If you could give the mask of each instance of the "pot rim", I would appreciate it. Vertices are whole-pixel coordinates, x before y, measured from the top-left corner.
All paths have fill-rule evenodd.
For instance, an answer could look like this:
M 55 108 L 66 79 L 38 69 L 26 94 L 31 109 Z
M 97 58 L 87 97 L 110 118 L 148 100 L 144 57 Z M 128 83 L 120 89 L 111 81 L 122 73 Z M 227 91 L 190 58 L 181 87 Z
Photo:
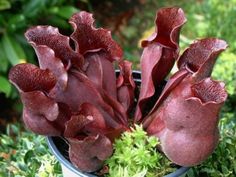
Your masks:
M 89 173 L 83 172 L 81 171 L 77 168 L 70 162 L 64 157 L 58 149 L 53 140 L 53 137 L 51 136 L 47 136 L 46 139 L 47 139 L 47 143 L 49 147 L 53 154 L 59 162 L 74 173 L 82 177 L 96 177 L 98 176 Z M 180 167 L 180 168 L 173 172 L 164 176 L 165 177 L 178 177 L 186 172 L 191 168 L 189 167 Z

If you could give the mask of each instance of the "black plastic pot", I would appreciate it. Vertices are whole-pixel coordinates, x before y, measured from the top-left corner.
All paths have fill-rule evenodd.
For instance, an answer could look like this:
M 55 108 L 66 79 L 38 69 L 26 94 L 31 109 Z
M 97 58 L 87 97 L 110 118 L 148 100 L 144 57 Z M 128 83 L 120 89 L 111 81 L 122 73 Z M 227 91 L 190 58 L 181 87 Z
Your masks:
M 47 139 L 48 145 L 52 152 L 60 163 L 62 167 L 63 175 L 65 177 L 98 177 L 94 174 L 88 173 L 85 173 L 81 171 L 77 168 L 69 161 L 68 154 L 68 147 L 67 143 L 62 139 L 64 138 L 56 137 L 47 137 Z M 178 177 L 182 175 L 189 170 L 189 167 L 180 167 L 175 171 L 165 176 L 166 177 Z
M 90 173 L 85 173 L 81 171 L 72 164 L 69 159 L 68 150 L 69 146 L 68 145 L 64 139 L 60 137 L 47 137 L 47 139 L 48 145 L 52 152 L 60 163 L 61 164 L 64 177 L 98 177 L 94 174 Z M 179 167 L 177 170 L 165 176 L 166 177 L 178 177 L 182 175 L 189 170 L 189 167 Z M 133 71 L 133 74 L 134 80 L 138 86 L 140 85 L 141 81 L 141 72 L 139 71 Z M 164 82 L 160 89 L 160 91 L 165 84 Z M 117 76 L 119 72 L 120 71 L 116 71 Z M 138 92 L 138 89 L 135 91 Z M 156 96 L 159 96 L 160 92 L 159 94 Z

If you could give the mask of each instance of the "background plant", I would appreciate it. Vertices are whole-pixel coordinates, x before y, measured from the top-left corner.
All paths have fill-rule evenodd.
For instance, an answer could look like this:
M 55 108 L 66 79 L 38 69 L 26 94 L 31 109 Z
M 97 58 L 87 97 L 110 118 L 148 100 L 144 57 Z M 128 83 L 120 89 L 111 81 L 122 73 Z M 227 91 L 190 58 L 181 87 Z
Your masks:
M 14 177 L 18 177 L 22 176 L 27 177 L 58 177 L 62 176 L 61 173 L 61 168 L 59 162 L 51 154 L 47 146 L 45 139 L 45 137 L 41 136 L 35 135 L 27 131 L 22 131 L 21 125 L 17 124 L 13 125 L 8 125 L 7 129 L 5 134 L 0 135 L 0 176 Z

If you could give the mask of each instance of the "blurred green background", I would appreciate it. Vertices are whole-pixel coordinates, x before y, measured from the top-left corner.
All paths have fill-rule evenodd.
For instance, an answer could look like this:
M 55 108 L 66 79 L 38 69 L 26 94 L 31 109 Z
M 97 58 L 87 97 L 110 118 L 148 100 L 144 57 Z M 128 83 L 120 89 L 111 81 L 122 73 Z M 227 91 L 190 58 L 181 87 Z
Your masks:
M 134 68 L 139 69 L 139 61 L 142 50 L 139 45 L 140 40 L 151 34 L 154 29 L 154 21 L 156 12 L 160 7 L 171 6 L 180 6 L 184 11 L 188 20 L 182 30 L 180 39 L 181 53 L 195 39 L 209 37 L 218 37 L 227 41 L 230 47 L 219 57 L 213 73 L 215 79 L 225 81 L 229 94 L 228 99 L 222 111 L 220 123 L 221 139 L 220 143 L 213 155 L 204 163 L 191 169 L 186 176 L 206 176 L 219 177 L 236 176 L 236 128 L 235 124 L 236 120 L 236 27 L 236 0 L 229 0 L 225 1 L 217 0 L 124 0 L 105 0 L 101 1 L 95 0 L 0 0 L 0 129 L 1 136 L 0 145 L 0 176 L 60 176 L 60 167 L 54 157 L 49 154 L 44 138 L 33 134 L 24 129 L 21 122 L 21 113 L 22 107 L 16 90 L 12 87 L 7 78 L 9 69 L 14 65 L 24 62 L 37 63 L 36 57 L 32 48 L 26 41 L 24 37 L 24 33 L 29 26 L 44 24 L 56 26 L 60 29 L 60 32 L 67 35 L 71 34 L 72 30 L 70 26 L 67 22 L 69 18 L 73 13 L 83 10 L 92 12 L 97 20 L 97 26 L 102 26 L 108 28 L 112 31 L 113 36 L 123 48 L 126 59 L 131 60 L 134 64 Z

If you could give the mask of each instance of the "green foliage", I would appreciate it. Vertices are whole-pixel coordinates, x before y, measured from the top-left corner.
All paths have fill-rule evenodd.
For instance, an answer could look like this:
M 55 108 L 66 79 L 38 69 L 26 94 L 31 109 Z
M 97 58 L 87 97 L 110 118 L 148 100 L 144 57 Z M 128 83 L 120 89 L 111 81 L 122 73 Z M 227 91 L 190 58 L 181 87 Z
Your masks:
M 126 132 L 122 135 L 120 139 L 115 140 L 114 147 L 114 152 L 113 156 L 106 161 L 106 163 L 109 167 L 109 177 L 138 177 L 149 176 L 149 177 L 156 176 L 154 177 L 162 176 L 175 170 L 175 169 L 170 166 L 171 162 L 162 154 L 156 151 L 156 147 L 159 143 L 155 137 L 148 137 L 146 132 L 141 127 L 136 125 L 134 129 L 131 130 L 131 132 Z
M 29 132 L 25 131 L 22 132 L 20 125 L 9 125 L 7 128 L 7 133 L 0 135 L 0 176 L 15 177 L 58 177 L 62 176 L 61 173 L 61 169 L 60 165 L 57 161 L 51 154 L 48 148 L 44 137 L 37 135 L 35 135 Z
M 1 87 L 0 88 L 0 92 L 4 92 L 6 95 L 7 97 L 9 95 L 11 90 L 11 86 L 8 81 L 8 80 L 5 79 L 7 78 L 0 76 L 0 83 Z
M 0 12 L 2 10 L 9 9 L 11 6 L 10 2 L 7 0 L 1 0 L 0 3 Z
M 236 21 L 231 19 L 235 18 L 235 12 L 236 1 L 232 0 L 224 1 L 224 3 L 221 2 L 223 1 L 217 0 L 209 0 L 204 3 L 204 13 L 206 13 L 210 12 L 206 17 L 209 24 L 208 26 L 210 30 L 207 31 L 207 36 L 214 36 L 222 38 L 228 41 L 230 45 L 230 49 L 229 50 L 233 52 L 236 52 L 236 43 L 235 39 L 236 37 L 235 30 L 230 26 L 236 26 Z M 217 19 L 216 16 L 220 16 Z
M 223 52 L 220 56 L 214 68 L 212 76 L 216 79 L 219 80 L 224 81 L 226 85 L 227 90 L 230 96 L 234 95 L 236 91 L 236 55 L 232 53 L 228 52 Z
M 7 34 L 5 33 L 2 38 L 3 53 L 5 53 L 6 57 L 10 63 L 11 65 L 15 65 L 20 63 L 25 62 L 25 58 L 26 58 L 25 54 L 21 46 L 11 37 Z
M 0 92 L 2 92 L 9 96 L 13 97 L 15 90 L 8 87 L 9 83 L 7 80 L 7 73 L 10 67 L 23 62 L 27 62 L 36 63 L 34 54 L 33 50 L 30 46 L 26 41 L 24 37 L 24 33 L 29 26 L 40 25 L 49 25 L 56 26 L 63 30 L 63 32 L 71 31 L 71 28 L 67 21 L 72 14 L 79 11 L 75 6 L 76 0 L 65 1 L 67 0 L 5 0 L 1 0 L 0 3 L 0 76 L 7 82 L 7 86 L 3 89 L 0 89 Z

